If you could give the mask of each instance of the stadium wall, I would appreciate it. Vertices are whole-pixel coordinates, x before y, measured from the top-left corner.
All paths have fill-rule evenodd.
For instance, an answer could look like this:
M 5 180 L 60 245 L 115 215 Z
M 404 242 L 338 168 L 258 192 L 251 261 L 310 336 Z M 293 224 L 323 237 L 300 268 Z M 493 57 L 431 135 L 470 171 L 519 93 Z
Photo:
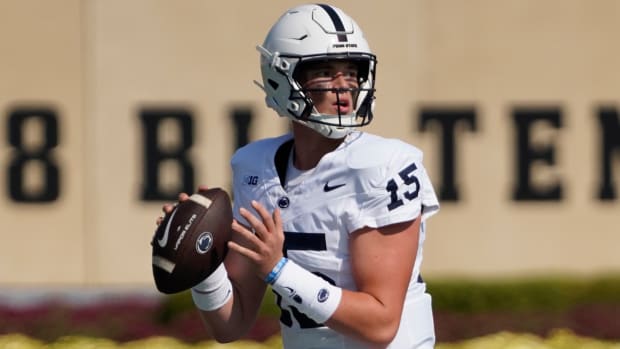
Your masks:
M 150 241 L 162 203 L 173 200 L 179 190 L 191 190 L 199 184 L 230 187 L 229 158 L 238 146 L 256 139 L 277 135 L 287 129 L 287 123 L 265 107 L 262 93 L 251 81 L 260 78 L 256 48 L 277 16 L 297 2 L 279 0 L 264 2 L 233 1 L 97 0 L 5 0 L 0 3 L 0 210 L 3 222 L 0 229 L 0 282 L 5 285 L 151 285 Z M 613 0 L 499 1 L 485 0 L 463 1 L 430 0 L 370 2 L 332 1 L 358 20 L 379 59 L 376 118 L 367 131 L 412 142 L 425 152 L 425 163 L 443 203 L 441 213 L 429 221 L 423 272 L 427 276 L 453 275 L 485 277 L 554 272 L 587 275 L 620 270 L 620 206 L 617 182 L 620 177 L 620 72 L 619 68 L 620 4 Z

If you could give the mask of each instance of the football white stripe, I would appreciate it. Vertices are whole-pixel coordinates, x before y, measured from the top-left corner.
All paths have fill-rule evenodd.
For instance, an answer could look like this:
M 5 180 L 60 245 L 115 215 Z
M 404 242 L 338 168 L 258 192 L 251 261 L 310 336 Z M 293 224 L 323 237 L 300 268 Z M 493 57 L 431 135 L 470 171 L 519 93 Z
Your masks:
M 212 202 L 213 201 L 199 194 L 194 194 L 190 196 L 189 199 L 203 206 L 208 209 L 211 206 Z
M 169 273 L 172 273 L 175 267 L 175 263 L 167 259 L 160 256 L 156 255 L 152 256 L 152 264 L 164 270 Z

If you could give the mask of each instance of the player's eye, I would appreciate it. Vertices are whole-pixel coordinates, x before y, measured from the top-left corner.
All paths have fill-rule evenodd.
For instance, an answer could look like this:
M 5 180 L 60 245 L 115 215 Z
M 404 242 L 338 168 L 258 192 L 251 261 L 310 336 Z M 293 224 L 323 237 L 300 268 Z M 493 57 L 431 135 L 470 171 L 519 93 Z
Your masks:
M 332 76 L 332 72 L 328 69 L 317 69 L 319 70 L 315 70 L 311 75 L 312 78 L 329 78 Z
M 357 79 L 358 74 L 356 69 L 348 69 L 343 72 L 345 76 L 345 77 L 349 78 L 353 78 Z

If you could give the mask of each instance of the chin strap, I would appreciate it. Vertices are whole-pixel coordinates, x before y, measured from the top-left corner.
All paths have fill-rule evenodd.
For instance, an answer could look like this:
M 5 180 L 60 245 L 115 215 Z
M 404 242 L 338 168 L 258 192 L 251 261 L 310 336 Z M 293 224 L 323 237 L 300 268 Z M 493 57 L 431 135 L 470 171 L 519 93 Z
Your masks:
M 353 131 L 354 127 L 345 127 L 337 129 L 331 126 L 310 121 L 305 121 L 297 119 L 293 119 L 293 121 L 303 125 L 309 128 L 327 138 L 334 139 L 338 139 L 343 138 Z

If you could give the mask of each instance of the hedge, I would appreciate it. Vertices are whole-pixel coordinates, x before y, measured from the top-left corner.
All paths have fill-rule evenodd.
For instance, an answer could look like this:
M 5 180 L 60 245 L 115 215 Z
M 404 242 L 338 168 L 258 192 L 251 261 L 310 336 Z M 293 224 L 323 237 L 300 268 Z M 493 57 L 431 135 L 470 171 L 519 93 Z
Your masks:
M 607 275 L 590 278 L 558 277 L 541 277 L 482 280 L 455 278 L 436 280 L 426 280 L 428 289 L 433 298 L 433 308 L 437 311 L 446 311 L 460 313 L 476 313 L 501 310 L 518 312 L 534 310 L 543 311 L 559 311 L 566 310 L 579 305 L 602 304 L 620 305 L 620 275 Z M 163 302 L 160 315 L 164 322 L 177 314 L 194 308 L 189 291 L 167 297 Z M 277 316 L 279 312 L 271 292 L 267 292 L 262 305 L 261 314 L 267 316 Z
M 524 279 L 506 279 L 482 280 L 463 279 L 433 280 L 428 283 L 428 289 L 433 297 L 433 306 L 435 310 L 465 313 L 474 313 L 503 310 L 516 312 L 533 310 L 556 311 L 566 310 L 579 305 L 602 304 L 620 305 L 620 276 L 614 275 L 587 278 L 561 277 L 540 277 Z
M 527 333 L 548 339 L 558 328 L 566 329 L 581 337 L 620 342 L 620 276 L 600 276 L 595 278 L 583 279 L 565 277 L 493 280 L 450 279 L 440 280 L 427 279 L 428 288 L 433 296 L 435 323 L 438 342 L 448 344 L 504 332 L 517 333 Z M 24 308 L 0 304 L 0 336 L 17 333 L 48 343 L 54 343 L 68 335 L 92 338 L 104 338 L 121 344 L 147 338 L 174 338 L 186 343 L 198 343 L 209 339 L 189 294 L 185 293 L 153 299 L 119 297 L 105 302 L 77 306 L 52 302 Z M 272 292 L 267 292 L 261 308 L 260 318 L 244 339 L 259 343 L 268 340 L 279 333 L 279 310 L 274 303 Z

